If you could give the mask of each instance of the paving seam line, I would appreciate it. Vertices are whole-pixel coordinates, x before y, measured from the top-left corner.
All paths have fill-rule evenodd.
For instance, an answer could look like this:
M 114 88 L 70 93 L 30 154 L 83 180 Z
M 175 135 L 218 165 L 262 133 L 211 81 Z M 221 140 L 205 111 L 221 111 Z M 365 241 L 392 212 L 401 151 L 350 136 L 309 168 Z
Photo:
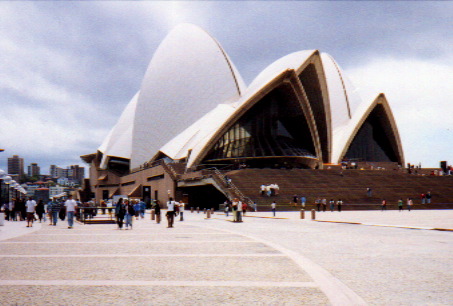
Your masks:
M 290 258 L 304 271 L 311 277 L 320 289 L 327 297 L 332 305 L 344 306 L 346 305 L 350 306 L 355 305 L 367 305 L 367 303 L 356 293 L 341 281 L 326 270 L 306 257 L 296 252 L 279 245 L 272 242 L 231 230 L 223 229 L 221 230 L 252 239 L 253 239 L 281 252 Z M 209 226 L 200 226 L 201 227 L 208 228 L 214 230 L 220 230 Z
M 282 257 L 287 256 L 281 253 L 253 254 L 173 254 L 175 253 L 167 254 L 163 254 L 157 253 L 159 254 L 72 254 L 68 255 L 64 254 L 43 254 L 35 255 L 37 254 L 29 255 L 5 254 L 0 255 L 0 258 L 86 258 L 103 257 L 107 258 L 124 257 L 161 257 L 165 258 L 170 257 L 230 257 Z
M 0 280 L 0 286 L 79 286 L 157 286 L 180 287 L 267 287 L 276 288 L 280 287 L 299 288 L 317 288 L 318 286 L 313 282 L 288 282 L 248 281 L 168 281 L 122 281 L 100 280 Z
M 353 222 L 343 221 L 339 221 L 319 220 L 312 220 L 317 222 L 334 223 L 344 224 L 361 225 L 370 226 L 387 227 L 402 228 L 406 229 L 425 230 L 449 231 L 453 231 L 453 229 L 436 228 L 426 227 L 405 226 L 397 225 L 378 224 L 364 223 Z
M 142 243 L 160 243 L 164 244 L 185 243 L 258 243 L 257 241 L 243 240 L 224 240 L 226 241 L 218 240 L 199 240 L 195 241 L 191 240 L 185 240 L 151 241 L 153 240 L 145 241 L 123 241 L 118 240 L 116 241 L 57 241 L 45 241 L 41 242 L 37 241 L 0 241 L 0 245 L 5 244 L 118 244 L 119 242 L 124 243 L 131 243 L 135 244 Z

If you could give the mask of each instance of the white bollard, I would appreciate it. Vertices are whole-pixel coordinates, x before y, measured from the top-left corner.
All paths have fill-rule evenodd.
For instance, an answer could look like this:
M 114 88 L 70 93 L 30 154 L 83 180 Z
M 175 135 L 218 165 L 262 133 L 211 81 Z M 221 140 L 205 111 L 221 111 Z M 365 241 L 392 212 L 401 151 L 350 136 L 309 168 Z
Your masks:
M 0 226 L 4 226 L 5 216 L 4 212 L 0 212 Z

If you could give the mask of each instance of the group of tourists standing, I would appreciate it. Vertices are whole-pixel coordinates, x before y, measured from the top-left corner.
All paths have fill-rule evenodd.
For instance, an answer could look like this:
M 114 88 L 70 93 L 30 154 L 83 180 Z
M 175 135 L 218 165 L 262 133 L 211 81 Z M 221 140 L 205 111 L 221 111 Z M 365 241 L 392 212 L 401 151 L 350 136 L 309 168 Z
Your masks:
M 260 192 L 261 196 L 269 196 L 267 197 L 275 196 L 279 194 L 280 187 L 276 184 L 275 183 L 273 184 L 267 184 L 269 185 L 262 184 L 260 187 Z
M 124 224 L 126 230 L 133 229 L 133 218 L 139 219 L 139 217 L 144 218 L 146 209 L 146 202 L 137 200 L 132 200 L 120 198 L 116 204 L 115 209 L 115 213 L 116 221 L 118 225 L 118 229 L 122 229 Z
M 71 194 L 65 202 L 54 198 L 46 204 L 41 199 L 37 202 L 30 196 L 27 201 L 20 199 L 12 199 L 12 201 L 3 205 L 2 209 L 5 214 L 5 219 L 11 221 L 27 221 L 27 227 L 33 227 L 34 221 L 47 222 L 47 216 L 49 220 L 49 225 L 56 225 L 59 219 L 64 220 L 67 216 L 68 224 L 68 228 L 73 228 L 74 217 L 76 208 L 78 204 L 73 198 Z
M 323 212 L 326 212 L 327 208 L 327 205 L 329 205 L 330 210 L 332 213 L 335 209 L 335 205 L 337 208 L 338 212 L 340 212 L 342 211 L 342 207 L 344 203 L 342 199 L 338 199 L 336 202 L 334 199 L 330 199 L 330 200 L 328 203 L 326 198 L 317 198 L 315 201 L 316 208 L 318 212 L 321 212 L 321 208 Z

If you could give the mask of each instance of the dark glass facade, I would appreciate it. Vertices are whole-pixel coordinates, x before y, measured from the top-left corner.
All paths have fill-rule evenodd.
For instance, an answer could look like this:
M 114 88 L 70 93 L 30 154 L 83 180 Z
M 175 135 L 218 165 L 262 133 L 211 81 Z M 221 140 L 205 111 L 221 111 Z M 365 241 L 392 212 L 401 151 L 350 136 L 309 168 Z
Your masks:
M 249 110 L 221 137 L 208 154 L 204 162 L 207 163 L 223 160 L 246 158 L 281 157 L 291 157 L 316 158 L 315 151 L 311 136 L 305 117 L 297 99 L 288 89 L 281 88 L 273 91 L 256 104 Z
M 353 159 L 374 162 L 395 162 L 402 163 L 398 159 L 397 150 L 397 146 L 389 120 L 382 105 L 378 104 L 370 114 L 358 132 L 351 144 L 345 156 L 345 159 Z
M 316 69 L 314 64 L 309 64 L 302 72 L 299 76 L 299 80 L 300 80 L 302 84 L 309 102 L 316 124 L 320 141 L 323 158 L 325 163 L 329 161 L 329 150 L 328 145 L 329 141 L 328 134 L 328 127 L 326 119 L 327 118 L 325 106 L 320 83 L 318 77 Z

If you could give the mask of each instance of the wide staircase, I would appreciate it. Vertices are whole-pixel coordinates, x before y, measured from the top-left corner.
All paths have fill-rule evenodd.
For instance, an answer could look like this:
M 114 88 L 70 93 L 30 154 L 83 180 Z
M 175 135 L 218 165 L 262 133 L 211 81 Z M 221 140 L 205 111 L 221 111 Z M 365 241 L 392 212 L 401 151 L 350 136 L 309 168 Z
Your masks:
M 226 173 L 232 180 L 235 186 L 245 195 L 257 203 L 259 210 L 270 210 L 271 201 L 276 200 L 279 210 L 290 210 L 301 209 L 300 204 L 296 207 L 291 204 L 294 195 L 307 197 L 306 209 L 315 209 L 315 198 L 335 199 L 334 200 L 342 199 L 344 203 L 343 210 L 363 210 L 380 209 L 380 204 L 383 199 L 387 199 L 388 209 L 397 209 L 397 202 L 401 197 L 406 208 L 406 199 L 410 197 L 414 199 L 414 209 L 453 209 L 453 176 L 432 176 L 412 175 L 396 170 L 345 170 L 341 172 L 337 170 L 281 169 L 244 169 L 231 171 Z M 280 189 L 278 195 L 270 197 L 260 195 L 260 184 L 278 184 Z M 432 196 L 432 204 L 421 204 L 420 194 L 430 191 Z M 372 188 L 372 196 L 367 196 L 367 188 Z

